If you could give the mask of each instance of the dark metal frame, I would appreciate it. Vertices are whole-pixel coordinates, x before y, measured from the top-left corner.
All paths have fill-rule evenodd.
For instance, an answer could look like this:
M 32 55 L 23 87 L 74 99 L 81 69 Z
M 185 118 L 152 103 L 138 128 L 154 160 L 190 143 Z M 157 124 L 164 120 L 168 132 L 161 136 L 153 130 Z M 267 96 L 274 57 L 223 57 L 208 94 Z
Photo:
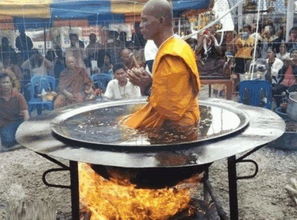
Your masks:
M 259 146 L 236 159 L 236 155 L 227 158 L 228 166 L 228 172 L 229 192 L 229 198 L 230 218 L 232 220 L 237 220 L 238 218 L 238 208 L 237 187 L 237 180 L 244 179 L 249 179 L 253 178 L 257 175 L 258 171 L 258 165 L 254 160 L 248 159 L 244 159 L 262 147 L 266 145 L 266 144 Z M 236 167 L 237 163 L 238 165 L 240 163 L 250 163 L 254 165 L 255 166 L 255 170 L 253 174 L 252 175 L 242 176 L 237 176 Z
M 66 165 L 55 159 L 44 154 L 38 153 L 38 154 L 61 167 L 62 168 L 58 168 L 50 169 L 44 172 L 42 176 L 42 180 L 45 185 L 49 187 L 62 188 L 67 188 L 71 190 L 71 206 L 72 220 L 79 220 L 80 218 L 79 194 L 79 188 L 78 167 L 78 162 L 76 161 L 69 161 L 69 166 Z M 59 172 L 62 171 L 69 171 L 70 173 L 70 184 L 69 186 L 53 184 L 49 183 L 46 179 L 47 174 L 54 172 Z
M 78 161 L 70 161 L 68 166 L 55 159 L 44 154 L 38 153 L 38 154 L 61 167 L 61 168 L 50 169 L 44 172 L 42 178 L 43 182 L 46 186 L 60 188 L 67 188 L 71 190 L 71 197 L 72 219 L 75 220 L 79 220 L 80 216 L 79 197 L 79 189 L 78 166 Z M 243 155 L 238 158 L 236 156 L 232 156 L 228 158 L 228 171 L 229 193 L 230 220 L 238 220 L 238 208 L 237 185 L 237 180 L 242 179 L 249 179 L 253 178 L 257 175 L 258 171 L 258 164 L 254 161 L 250 159 L 244 159 L 265 145 L 262 145 Z M 47 174 L 54 172 L 59 172 L 62 171 L 70 171 L 70 184 L 69 186 L 53 184 L 49 183 L 46 179 Z M 227 216 L 222 207 L 219 201 L 218 201 L 213 193 L 213 190 L 208 179 L 208 169 L 207 169 L 203 180 L 204 186 L 204 196 L 209 193 L 216 206 L 219 216 L 223 219 L 227 219 Z M 238 163 L 250 163 L 255 166 L 255 170 L 252 175 L 244 176 L 237 176 L 236 167 Z

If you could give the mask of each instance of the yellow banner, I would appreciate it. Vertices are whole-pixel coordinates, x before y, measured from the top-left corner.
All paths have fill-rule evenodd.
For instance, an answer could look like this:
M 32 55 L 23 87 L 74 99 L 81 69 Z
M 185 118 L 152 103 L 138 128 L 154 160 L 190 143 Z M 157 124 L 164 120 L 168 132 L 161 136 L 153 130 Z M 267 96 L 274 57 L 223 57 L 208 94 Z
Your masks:
M 129 13 L 136 14 L 140 14 L 144 5 L 148 0 L 137 0 L 129 1 L 125 0 L 127 1 L 121 0 L 110 0 L 111 2 L 111 12 L 113 13 L 124 14 Z
M 0 15 L 11 16 L 23 17 L 38 18 L 49 18 L 51 15 L 50 10 L 50 6 L 51 0 L 6 0 L 4 1 L 0 1 Z

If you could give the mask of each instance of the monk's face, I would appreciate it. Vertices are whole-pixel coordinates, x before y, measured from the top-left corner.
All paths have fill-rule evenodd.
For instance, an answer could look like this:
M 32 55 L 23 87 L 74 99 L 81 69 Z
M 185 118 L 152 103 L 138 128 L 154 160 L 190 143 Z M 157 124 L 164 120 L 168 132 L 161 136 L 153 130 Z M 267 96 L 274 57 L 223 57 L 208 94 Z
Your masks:
M 155 35 L 156 36 L 159 31 L 160 27 L 160 20 L 155 17 L 156 16 L 151 15 L 151 14 L 148 10 L 144 10 L 141 14 L 141 17 L 140 30 L 144 38 L 148 40 L 149 39 L 154 40 Z
M 6 76 L 8 77 L 5 77 L 1 79 L 0 80 L 0 91 L 3 92 L 10 91 L 12 88 L 12 83 L 10 79 L 10 77 Z
M 114 74 L 115 78 L 116 79 L 117 79 L 120 85 L 125 85 L 127 82 L 127 75 L 126 71 L 122 68 L 121 68 L 117 70 L 116 70 Z
M 75 69 L 76 65 L 76 63 L 74 62 L 76 62 L 74 57 L 70 57 L 66 60 L 66 64 L 69 69 Z

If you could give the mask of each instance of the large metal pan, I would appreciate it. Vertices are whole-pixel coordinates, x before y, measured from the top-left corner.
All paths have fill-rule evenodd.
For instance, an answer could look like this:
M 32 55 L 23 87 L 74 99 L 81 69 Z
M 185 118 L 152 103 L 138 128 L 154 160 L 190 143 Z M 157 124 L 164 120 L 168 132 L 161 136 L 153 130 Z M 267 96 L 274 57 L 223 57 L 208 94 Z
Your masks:
M 190 137 L 186 137 L 189 134 L 179 135 L 185 138 L 181 138 L 175 133 L 171 133 L 165 130 L 153 130 L 142 132 L 131 129 L 125 129 L 118 124 L 119 120 L 124 116 L 132 113 L 137 105 L 143 105 L 145 101 L 133 100 L 102 103 L 97 103 L 83 107 L 78 108 L 60 115 L 52 120 L 52 130 L 56 138 L 69 145 L 83 147 L 107 148 L 111 150 L 131 149 L 142 150 L 157 148 L 165 149 L 175 147 L 195 145 L 198 143 L 226 137 L 242 130 L 248 125 L 249 121 L 247 114 L 239 109 L 230 106 L 225 107 L 215 103 L 203 101 L 200 103 L 201 117 L 201 121 L 194 129 Z

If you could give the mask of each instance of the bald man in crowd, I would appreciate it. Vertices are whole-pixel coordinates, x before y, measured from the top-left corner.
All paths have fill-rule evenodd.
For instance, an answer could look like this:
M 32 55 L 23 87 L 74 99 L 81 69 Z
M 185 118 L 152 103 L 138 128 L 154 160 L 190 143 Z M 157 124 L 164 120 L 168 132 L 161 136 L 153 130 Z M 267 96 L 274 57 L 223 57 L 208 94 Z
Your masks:
M 171 4 L 165 0 L 150 0 L 145 5 L 141 14 L 141 18 L 140 29 L 145 39 L 154 41 L 158 48 L 158 51 L 153 65 L 152 76 L 142 69 L 135 68 L 128 72 L 131 83 L 140 86 L 143 93 L 149 95 L 148 102 L 145 106 L 124 120 L 125 125 L 132 128 L 148 128 L 175 127 L 190 127 L 197 124 L 200 118 L 197 96 L 200 88 L 199 74 L 197 68 L 194 53 L 189 45 L 182 39 L 174 35 L 173 30 L 173 13 Z

